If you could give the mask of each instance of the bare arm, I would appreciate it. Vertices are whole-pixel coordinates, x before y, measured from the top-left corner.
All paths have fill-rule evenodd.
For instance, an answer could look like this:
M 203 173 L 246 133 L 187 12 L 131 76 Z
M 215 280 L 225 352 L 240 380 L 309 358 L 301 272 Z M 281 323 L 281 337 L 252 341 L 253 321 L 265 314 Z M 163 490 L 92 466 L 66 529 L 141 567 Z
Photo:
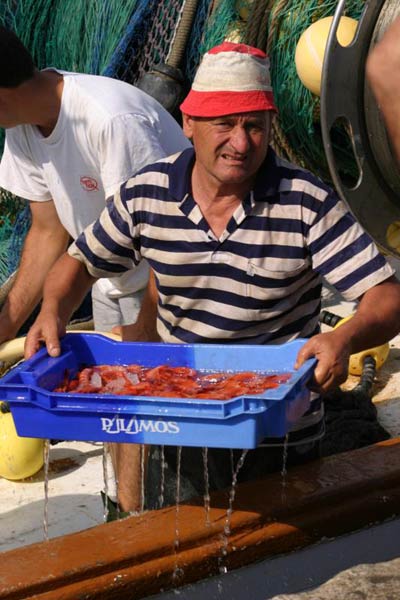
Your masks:
M 379 106 L 383 114 L 385 121 L 398 161 L 400 162 L 400 17 L 397 17 L 386 31 L 382 38 L 369 55 L 366 65 L 367 76 Z
M 54 263 L 65 250 L 68 242 L 68 234 L 60 222 L 53 201 L 46 202 L 31 202 L 32 223 L 24 244 L 20 264 L 15 282 L 9 293 L 0 313 L 0 342 L 13 338 L 41 298 L 43 285 L 46 275 Z
M 296 367 L 300 366 L 305 360 L 311 357 L 316 357 L 318 361 L 314 376 L 316 390 L 324 392 L 336 385 L 344 382 L 347 377 L 349 355 L 386 343 L 400 331 L 400 283 L 393 277 L 369 290 L 362 296 L 356 312 L 352 318 L 335 330 L 312 337 L 303 347 L 299 353 Z
M 60 352 L 59 338 L 65 333 L 65 328 L 71 315 L 80 304 L 95 280 L 88 272 L 83 263 L 65 253 L 56 263 L 49 273 L 44 286 L 42 308 L 35 322 L 28 333 L 25 346 L 25 357 L 29 358 L 39 349 L 41 342 L 45 342 L 48 353 L 52 356 L 58 356 Z

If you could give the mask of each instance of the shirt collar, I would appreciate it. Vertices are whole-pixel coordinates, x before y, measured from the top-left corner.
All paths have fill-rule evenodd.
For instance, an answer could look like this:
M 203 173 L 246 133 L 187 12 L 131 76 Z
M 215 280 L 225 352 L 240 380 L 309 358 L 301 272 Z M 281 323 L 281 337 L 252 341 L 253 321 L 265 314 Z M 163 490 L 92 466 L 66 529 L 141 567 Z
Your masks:
M 253 191 L 255 200 L 260 200 L 266 197 L 275 195 L 279 190 L 281 178 L 280 167 L 280 160 L 272 148 L 273 147 L 269 147 L 266 157 L 258 172 Z
M 178 200 L 182 200 L 185 196 L 191 192 L 191 174 L 195 159 L 195 155 L 194 148 L 188 148 L 182 152 L 171 166 L 169 177 L 169 190 L 172 196 Z M 276 194 L 279 189 L 280 179 L 280 166 L 279 159 L 273 149 L 269 147 L 266 157 L 258 172 L 254 187 L 254 199 L 257 200 Z
M 194 148 L 188 148 L 180 154 L 170 168 L 169 179 L 169 190 L 171 195 L 178 200 L 182 200 L 185 196 L 191 192 L 191 177 L 192 169 L 194 164 L 195 156 Z

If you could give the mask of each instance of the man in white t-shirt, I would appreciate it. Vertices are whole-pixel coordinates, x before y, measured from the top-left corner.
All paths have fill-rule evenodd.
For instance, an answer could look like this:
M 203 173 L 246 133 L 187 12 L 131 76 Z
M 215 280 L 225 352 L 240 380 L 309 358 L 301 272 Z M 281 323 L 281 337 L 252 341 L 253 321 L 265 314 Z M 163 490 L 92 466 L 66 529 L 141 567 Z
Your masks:
M 59 71 L 55 69 L 37 70 L 29 53 L 15 34 L 0 27 L 0 126 L 6 128 L 6 143 L 0 166 L 0 186 L 30 202 L 32 223 L 26 238 L 16 279 L 0 314 L 0 343 L 13 338 L 40 300 L 44 280 L 51 266 L 66 249 L 70 238 L 75 239 L 83 229 L 99 216 L 108 198 L 132 175 L 147 164 L 190 146 L 173 117 L 154 99 L 129 84 L 109 78 Z M 135 322 L 148 276 L 148 266 L 144 264 L 117 278 L 99 280 L 92 290 L 94 320 L 97 331 L 107 331 L 118 325 Z M 119 498 L 122 509 L 130 510 L 136 507 L 137 492 L 131 486 L 139 459 L 134 445 L 120 444 L 113 448 L 119 483 Z M 151 314 L 150 302 L 143 308 Z
M 6 142 L 0 166 L 0 187 L 30 201 L 32 224 L 25 242 L 16 281 L 0 314 L 0 342 L 13 338 L 40 299 L 44 279 L 50 267 L 66 248 L 69 237 L 76 238 L 83 229 L 100 215 L 107 197 L 111 197 L 123 182 L 145 165 L 189 146 L 179 126 L 169 113 L 151 97 L 127 83 L 104 77 L 59 71 L 55 69 L 37 70 L 29 53 L 15 35 L 4 28 L 0 28 L 0 126 L 6 128 Z M 117 325 L 132 323 L 136 320 L 142 295 L 148 279 L 148 266 L 144 264 L 118 278 L 100 280 L 93 288 L 93 312 L 96 330 L 107 331 Z

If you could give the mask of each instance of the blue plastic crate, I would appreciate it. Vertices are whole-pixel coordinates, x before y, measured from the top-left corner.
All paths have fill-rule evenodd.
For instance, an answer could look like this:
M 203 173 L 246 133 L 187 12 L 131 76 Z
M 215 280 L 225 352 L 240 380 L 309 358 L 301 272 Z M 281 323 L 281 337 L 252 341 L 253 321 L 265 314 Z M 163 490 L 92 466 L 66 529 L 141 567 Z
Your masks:
M 311 379 L 316 360 L 310 360 L 295 372 L 293 367 L 298 351 L 306 340 L 300 339 L 281 345 L 271 346 L 225 345 L 151 344 L 131 342 L 117 342 L 99 334 L 68 333 L 61 341 L 62 355 L 52 359 L 43 348 L 30 359 L 17 366 L 0 380 L 0 398 L 9 402 L 18 434 L 22 436 L 83 441 L 124 442 L 184 446 L 243 448 L 255 448 L 264 437 L 280 437 L 285 435 L 292 425 L 309 407 L 310 394 L 306 384 Z M 171 398 L 96 394 L 62 393 L 52 391 L 63 381 L 66 370 L 72 377 L 85 365 L 120 365 L 136 363 L 148 368 L 163 365 L 192 367 L 200 371 L 230 372 L 251 371 L 266 373 L 291 373 L 290 381 L 274 389 L 269 389 L 260 395 L 245 395 L 228 400 Z

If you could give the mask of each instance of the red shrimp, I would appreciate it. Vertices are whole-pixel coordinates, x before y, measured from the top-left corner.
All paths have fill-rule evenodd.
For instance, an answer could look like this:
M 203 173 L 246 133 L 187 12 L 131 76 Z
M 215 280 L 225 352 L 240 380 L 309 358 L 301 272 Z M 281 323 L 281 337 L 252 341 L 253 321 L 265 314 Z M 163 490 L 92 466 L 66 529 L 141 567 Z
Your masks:
M 112 381 L 121 377 L 124 373 L 124 367 L 120 366 L 113 366 L 101 365 L 99 368 L 101 376 L 103 383 L 108 383 L 106 382 Z
M 100 391 L 102 387 L 101 377 L 98 370 L 96 368 L 86 368 L 81 371 L 78 375 L 78 384 L 75 389 L 76 392 L 81 393 L 95 393 Z
M 129 395 L 146 396 L 151 396 L 155 395 L 152 390 L 151 385 L 146 382 L 141 382 L 136 385 L 131 385 L 127 384 L 125 387 L 125 393 Z
M 119 377 L 114 379 L 107 382 L 102 388 L 102 393 L 109 394 L 114 394 L 118 395 L 122 394 L 126 394 L 125 388 L 126 384 L 126 381 L 124 377 Z
M 66 371 L 64 379 L 55 391 L 75 391 L 79 393 L 100 393 L 118 395 L 151 396 L 158 397 L 174 397 L 225 400 L 246 394 L 261 394 L 267 389 L 275 388 L 290 379 L 290 374 L 265 375 L 253 372 L 221 373 L 215 373 L 199 374 L 196 370 L 189 367 L 172 367 L 168 365 L 162 365 L 152 368 L 147 368 L 133 363 L 133 365 L 100 365 L 90 368 L 83 368 L 76 378 L 68 382 L 68 375 Z
M 172 381 L 172 386 L 175 391 L 176 396 L 182 395 L 185 397 L 191 397 L 197 394 L 200 390 L 199 385 L 194 379 L 188 378 L 183 378 Z
M 166 365 L 162 365 L 149 369 L 145 374 L 146 380 L 151 381 L 169 381 L 173 378 L 180 377 L 193 377 L 196 375 L 196 371 L 187 367 L 173 367 Z

